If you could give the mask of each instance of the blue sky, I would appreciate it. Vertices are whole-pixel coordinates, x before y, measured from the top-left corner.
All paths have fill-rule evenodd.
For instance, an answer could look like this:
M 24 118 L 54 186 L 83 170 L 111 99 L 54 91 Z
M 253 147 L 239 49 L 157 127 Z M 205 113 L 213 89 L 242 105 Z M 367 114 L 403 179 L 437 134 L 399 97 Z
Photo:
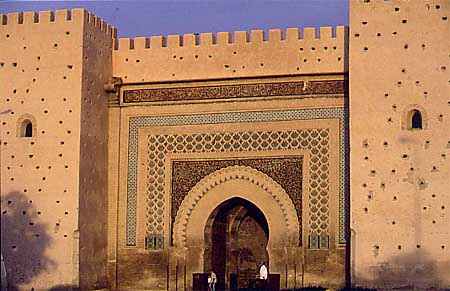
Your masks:
M 313 26 L 332 26 L 348 24 L 348 0 L 280 0 L 276 1 L 258 0 L 163 0 L 133 1 L 129 0 L 115 1 L 14 1 L 0 0 L 0 13 L 4 13 L 16 11 L 28 11 L 49 10 L 78 7 L 85 7 L 111 24 L 118 28 L 118 35 L 126 37 L 208 32 L 279 28 Z

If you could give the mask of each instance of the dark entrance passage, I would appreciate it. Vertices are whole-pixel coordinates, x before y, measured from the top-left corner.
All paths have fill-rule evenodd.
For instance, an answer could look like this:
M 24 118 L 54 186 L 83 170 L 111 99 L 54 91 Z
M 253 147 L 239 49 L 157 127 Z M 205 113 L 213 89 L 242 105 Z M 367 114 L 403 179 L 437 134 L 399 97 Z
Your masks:
M 252 283 L 258 276 L 260 264 L 264 261 L 267 267 L 269 265 L 267 247 L 269 235 L 268 225 L 266 219 L 261 211 L 253 204 L 245 199 L 237 198 L 233 198 L 223 203 L 217 207 L 209 217 L 205 230 L 204 272 L 210 272 L 212 269 L 216 274 L 218 279 L 217 290 L 226 290 L 238 288 L 249 288 Z

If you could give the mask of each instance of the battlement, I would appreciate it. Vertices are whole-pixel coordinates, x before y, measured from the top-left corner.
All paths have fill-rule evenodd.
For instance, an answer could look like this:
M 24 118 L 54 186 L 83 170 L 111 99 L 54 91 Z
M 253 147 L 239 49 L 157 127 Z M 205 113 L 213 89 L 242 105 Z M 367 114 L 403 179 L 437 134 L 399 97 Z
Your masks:
M 37 12 L 33 11 L 19 12 L 4 14 L 0 14 L 0 27 L 12 27 L 24 25 L 24 26 L 29 25 L 48 24 L 53 23 L 57 25 L 60 24 L 75 24 L 84 23 L 103 32 L 113 38 L 117 38 L 117 29 L 107 23 L 99 17 L 82 8 L 75 8 L 73 9 L 65 9 L 53 11 L 41 11 Z
M 285 42 L 290 42 L 316 40 L 322 40 L 327 41 L 331 39 L 344 40 L 346 27 L 342 26 L 335 27 L 321 27 L 317 29 L 313 27 L 306 27 L 302 29 L 296 28 L 287 28 L 286 30 L 276 29 L 271 29 L 267 31 L 259 30 L 243 31 L 227 32 L 207 33 L 176 35 L 127 38 L 118 38 L 115 42 L 115 50 L 123 51 L 136 49 L 136 50 L 152 48 L 172 48 L 235 44 L 248 44 L 248 45 L 265 43 L 267 44 Z
M 344 73 L 346 69 L 344 61 L 348 30 L 345 26 L 325 27 L 318 28 L 308 27 L 301 29 L 297 28 L 243 31 L 176 35 L 127 38 L 116 38 L 113 55 L 113 64 L 114 76 L 123 78 L 124 83 L 147 82 L 158 82 L 163 81 L 231 78 L 257 76 L 268 76 L 302 74 L 327 74 Z

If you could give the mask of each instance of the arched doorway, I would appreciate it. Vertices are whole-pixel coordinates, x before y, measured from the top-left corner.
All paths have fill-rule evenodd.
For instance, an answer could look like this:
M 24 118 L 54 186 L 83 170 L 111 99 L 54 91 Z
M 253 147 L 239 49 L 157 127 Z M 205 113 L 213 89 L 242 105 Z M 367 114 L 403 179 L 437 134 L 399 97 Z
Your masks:
M 291 199 L 282 187 L 268 176 L 252 168 L 245 166 L 231 166 L 219 170 L 205 177 L 192 188 L 182 202 L 176 216 L 173 227 L 173 246 L 170 265 L 185 264 L 186 286 L 193 286 L 193 280 L 194 274 L 204 273 L 209 268 L 204 266 L 207 260 L 203 257 L 209 253 L 204 251 L 208 245 L 205 236 L 205 230 L 214 228 L 212 223 L 217 220 L 210 217 L 216 217 L 220 210 L 224 211 L 232 205 L 231 201 L 247 201 L 243 204 L 237 203 L 243 210 L 236 208 L 234 216 L 239 223 L 230 223 L 230 236 L 237 228 L 237 224 L 242 226 L 243 220 L 238 218 L 246 211 L 253 206 L 261 212 L 266 220 L 267 230 L 266 234 L 268 238 L 265 244 L 268 255 L 268 269 L 271 274 L 284 274 L 293 272 L 293 264 L 286 267 L 287 260 L 295 260 L 302 247 L 298 247 L 299 239 L 299 222 L 296 211 Z M 286 286 L 286 276 L 280 276 L 280 286 Z M 218 223 L 216 231 L 220 232 L 224 224 Z M 175 287 L 177 282 L 173 282 Z
M 257 277 L 258 271 L 262 262 L 268 265 L 269 257 L 267 247 L 269 236 L 269 230 L 267 221 L 263 213 L 252 203 L 247 200 L 235 197 L 228 200 L 222 203 L 210 214 L 205 229 L 204 272 L 209 272 L 212 270 L 217 274 L 218 280 L 218 290 L 222 290 L 230 286 L 231 281 L 240 288 L 246 288 L 250 286 L 251 281 Z

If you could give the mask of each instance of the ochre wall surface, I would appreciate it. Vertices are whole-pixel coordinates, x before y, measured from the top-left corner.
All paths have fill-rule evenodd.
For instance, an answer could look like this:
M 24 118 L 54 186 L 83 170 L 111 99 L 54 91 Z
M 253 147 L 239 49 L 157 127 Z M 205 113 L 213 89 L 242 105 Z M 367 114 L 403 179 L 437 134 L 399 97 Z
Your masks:
M 109 182 L 118 188 L 118 204 L 111 203 L 110 213 L 118 213 L 117 224 L 116 250 L 111 246 L 112 259 L 117 254 L 117 278 L 120 288 L 139 289 L 165 289 L 169 280 L 169 288 L 174 290 L 178 280 L 178 289 L 183 287 L 183 271 L 185 265 L 187 272 L 187 287 L 191 286 L 192 278 L 191 271 L 203 272 L 203 263 L 197 264 L 198 257 L 185 260 L 170 243 L 171 237 L 170 201 L 172 193 L 170 161 L 184 152 L 181 150 L 167 154 L 166 165 L 162 170 L 165 178 L 162 191 L 164 199 L 157 198 L 161 192 L 152 190 L 148 181 L 153 180 L 154 166 L 150 158 L 149 139 L 153 135 L 169 136 L 187 134 L 202 134 L 210 136 L 222 132 L 230 132 L 238 134 L 243 131 L 284 130 L 291 129 L 306 130 L 314 128 L 330 128 L 330 172 L 325 201 L 329 210 L 329 223 L 325 232 L 329 234 L 329 248 L 317 249 L 308 249 L 308 239 L 310 230 L 309 209 L 312 205 L 304 207 L 302 222 L 305 226 L 302 234 L 303 248 L 291 249 L 292 255 L 286 260 L 276 261 L 284 256 L 285 249 L 272 258 L 273 271 L 281 274 L 282 286 L 293 287 L 300 284 L 303 271 L 305 285 L 342 286 L 344 281 L 344 251 L 338 239 L 339 194 L 339 157 L 340 128 L 339 117 L 311 116 L 299 121 L 292 117 L 291 125 L 280 120 L 291 120 L 288 116 L 277 121 L 276 116 L 285 110 L 342 110 L 344 103 L 344 90 L 340 93 L 284 96 L 280 95 L 272 97 L 249 97 L 235 100 L 231 98 L 206 100 L 187 100 L 188 95 L 179 101 L 135 102 L 130 105 L 123 103 L 123 95 L 119 102 L 124 106 L 113 108 L 115 117 L 121 115 L 120 130 L 109 129 L 116 134 L 120 131 L 120 158 L 117 176 L 118 182 Z M 183 88 L 187 94 L 190 87 L 195 88 L 199 87 L 272 83 L 279 84 L 304 81 L 310 84 L 315 81 L 343 80 L 343 75 L 329 76 L 297 76 L 293 77 L 195 82 L 181 82 L 169 84 L 129 85 L 124 83 L 122 91 L 130 89 L 137 90 L 149 88 Z M 275 150 L 278 146 L 267 150 L 263 148 L 237 149 L 213 150 L 187 151 L 178 159 L 193 160 L 222 159 L 226 160 L 250 157 L 281 157 L 295 154 L 293 150 L 282 148 L 280 143 L 279 151 Z M 132 159 L 130 155 L 135 145 L 138 145 L 137 167 L 137 210 L 129 215 L 131 206 L 127 204 L 132 198 L 130 182 L 134 175 L 130 174 Z M 272 120 L 265 122 L 258 122 L 236 117 L 233 121 L 213 122 L 201 122 L 202 116 L 211 116 L 211 119 L 220 114 L 255 116 L 261 115 L 274 116 Z M 163 249 L 146 249 L 144 242 L 146 236 L 158 231 L 154 224 L 163 226 Z M 163 126 L 144 124 L 146 119 L 163 120 L 173 118 L 180 116 L 180 124 Z M 159 209 L 164 209 L 161 222 L 153 209 L 154 205 L 159 205 Z M 308 205 L 309 184 L 305 182 L 304 203 Z M 139 130 L 136 135 L 131 124 L 140 119 L 144 120 L 138 123 Z M 117 150 L 110 149 L 111 159 L 119 157 Z M 200 208 L 195 211 L 207 216 L 210 214 Z M 198 120 L 198 124 L 189 125 L 189 119 Z M 288 272 L 288 280 L 285 280 L 285 268 Z M 194 250 L 202 255 L 202 248 Z M 166 147 L 168 142 L 161 142 L 161 146 Z M 306 165 L 305 176 L 310 174 Z M 135 229 L 135 234 L 131 234 L 130 229 Z M 178 264 L 178 279 L 175 276 Z M 235 143 L 245 144 L 244 140 Z M 247 193 L 247 197 L 251 197 L 252 193 Z M 199 231 L 196 236 L 203 236 Z M 223 142 L 215 142 L 220 146 Z M 303 261 L 305 268 L 301 270 Z
M 2 147 L 1 151 L 2 237 L 2 252 L 5 256 L 10 284 L 16 284 L 29 288 L 43 288 L 61 284 L 78 284 L 77 256 L 78 258 L 78 179 L 80 132 L 80 115 L 82 60 L 83 16 L 81 11 L 72 11 L 72 20 L 67 21 L 67 11 L 57 11 L 54 16 L 54 22 L 50 22 L 51 12 L 40 12 L 39 23 L 34 23 L 34 15 L 29 13 L 23 14 L 23 24 L 19 24 L 19 14 L 7 14 L 7 23 L 0 25 L 1 53 L 0 81 L 2 121 L 1 133 Z M 18 122 L 25 114 L 32 114 L 35 130 L 32 138 L 18 137 Z M 11 113 L 2 113 L 9 109 Z
M 0 26 L 0 78 L 1 114 L 1 219 L 2 241 L 1 246 L 7 268 L 9 285 L 22 288 L 39 290 L 57 286 L 78 286 L 80 277 L 86 276 L 84 266 L 88 261 L 92 268 L 104 265 L 106 259 L 90 241 L 97 241 L 96 236 L 105 236 L 106 210 L 105 172 L 106 140 L 104 134 L 106 130 L 106 101 L 96 95 L 103 94 L 102 88 L 104 80 L 110 77 L 112 29 L 81 9 L 61 11 L 2 15 Z M 100 219 L 99 226 L 94 226 L 100 233 L 82 231 L 80 237 L 79 217 L 82 226 L 86 219 Z M 33 137 L 20 137 L 20 121 L 29 118 L 33 123 Z M 100 47 L 83 48 L 90 34 L 103 40 Z M 94 62 L 89 57 L 107 61 L 104 65 L 93 69 Z M 96 167 L 97 171 L 93 174 L 89 163 L 100 162 Z M 93 277 L 102 270 L 89 270 L 89 276 Z M 84 256 L 80 258 L 79 241 L 86 247 L 80 251 Z M 97 56 L 97 49 L 106 55 L 103 59 Z M 94 287 L 93 279 L 83 281 Z M 101 196 L 102 203 L 92 204 L 97 199 Z M 97 73 L 103 73 L 104 77 L 99 79 Z M 91 151 L 88 161 L 85 153 Z M 90 182 L 86 176 L 96 178 Z M 101 139 L 101 143 L 94 142 L 96 138 Z M 92 103 L 95 111 L 88 107 Z M 97 81 L 91 77 L 96 74 Z M 91 192 L 85 191 L 87 186 Z
M 192 288 L 192 272 L 204 272 L 204 222 L 223 199 L 237 197 L 236 190 L 265 213 L 269 225 L 286 223 L 290 236 L 282 235 L 280 230 L 269 229 L 269 268 L 281 276 L 281 287 L 318 286 L 340 288 L 351 273 L 353 285 L 373 287 L 450 287 L 449 214 L 450 197 L 448 193 L 450 137 L 449 19 L 450 3 L 445 0 L 408 1 L 350 0 L 350 31 L 345 27 L 314 28 L 242 32 L 226 32 L 116 39 L 114 28 L 82 9 L 0 15 L 0 91 L 1 251 L 5 259 L 10 284 L 22 290 L 72 286 L 84 289 L 159 290 Z M 252 166 L 242 159 L 287 159 L 297 155 L 302 161 L 301 190 L 287 184 L 279 193 L 301 192 L 288 215 L 284 207 L 275 208 L 284 198 L 263 185 L 270 179 L 257 178 L 239 181 L 245 171 L 237 171 L 230 177 L 223 177 L 203 191 L 201 182 L 182 195 L 178 191 L 191 172 L 172 176 L 172 161 L 192 163 Z M 422 111 L 423 130 L 408 130 L 408 112 L 414 109 Z M 21 137 L 21 123 L 25 119 L 33 122 L 33 137 Z M 211 164 L 195 174 L 198 181 L 210 181 L 198 173 L 214 174 Z M 350 243 L 350 251 L 346 268 L 346 243 Z M 350 127 L 346 128 L 347 109 L 350 113 Z M 267 202 L 257 199 L 256 192 L 264 196 Z M 346 152 L 351 154 L 350 165 L 345 157 Z M 345 143 L 349 132 L 351 145 Z
M 176 36 L 127 39 L 118 39 L 113 54 L 113 75 L 122 81 L 119 98 L 111 98 L 110 119 L 109 161 L 110 168 L 109 181 L 110 192 L 109 211 L 109 244 L 110 278 L 116 278 L 119 288 L 140 289 L 166 289 L 175 290 L 178 279 L 178 288 L 184 288 L 183 267 L 187 270 L 187 289 L 192 283 L 192 272 L 203 272 L 203 264 L 197 265 L 197 257 L 193 260 L 179 257 L 178 250 L 170 245 L 171 233 L 170 205 L 171 181 L 164 181 L 164 194 L 166 202 L 156 199 L 160 191 L 153 194 L 148 183 L 152 166 L 149 157 L 147 140 L 154 131 L 165 127 L 165 135 L 180 134 L 186 130 L 181 126 L 156 127 L 139 125 L 139 136 L 134 140 L 130 139 L 136 134 L 131 130 L 132 120 L 145 119 L 165 120 L 173 116 L 190 119 L 197 115 L 232 114 L 249 114 L 253 111 L 267 114 L 281 110 L 313 110 L 317 108 L 337 108 L 341 110 L 343 106 L 344 89 L 337 94 L 333 84 L 319 93 L 314 82 L 338 80 L 343 81 L 346 68 L 345 64 L 347 29 L 343 27 L 316 29 L 312 28 L 269 31 L 267 40 L 261 31 Z M 344 281 L 344 252 L 340 226 L 338 189 L 343 181 L 338 180 L 338 169 L 333 167 L 330 171 L 331 185 L 326 200 L 330 209 L 330 223 L 324 236 L 329 238 L 329 248 L 306 250 L 302 256 L 302 248 L 288 251 L 290 260 L 284 262 L 284 251 L 277 250 L 272 262 L 274 272 L 282 273 L 282 286 L 293 287 L 300 283 L 302 271 L 306 285 L 342 286 Z M 194 132 L 208 134 L 229 128 L 225 122 L 214 125 L 206 123 L 198 126 Z M 164 248 L 155 250 L 146 250 L 145 238 L 154 235 L 162 239 Z M 304 248 L 308 248 L 309 211 L 304 208 L 303 219 L 306 226 L 302 237 Z M 137 173 L 130 173 L 132 161 L 133 144 L 139 148 Z M 287 85 L 291 82 L 304 82 L 303 93 L 294 94 Z M 242 127 L 263 126 L 252 122 L 247 124 L 236 118 L 233 132 Z M 339 141 L 335 140 L 330 154 L 333 160 L 339 157 L 337 145 Z M 258 89 L 272 83 L 279 84 L 264 92 L 262 96 L 257 95 Z M 275 121 L 267 123 L 274 129 L 282 129 L 285 125 Z M 162 222 L 155 221 L 156 213 L 163 210 Z M 131 180 L 136 174 L 138 186 L 131 186 Z M 170 166 L 166 166 L 164 176 L 170 177 Z M 130 191 L 132 187 L 137 187 L 136 199 Z M 271 91 L 285 92 L 287 96 L 280 94 L 271 95 Z M 222 94 L 232 86 L 232 95 Z M 136 211 L 131 205 L 134 198 L 137 204 Z M 189 253 L 204 253 L 202 248 Z M 217 158 L 219 154 L 209 154 L 210 158 Z M 228 159 L 236 159 L 236 155 L 230 155 Z M 206 152 L 197 157 L 206 157 Z M 286 281 L 285 270 L 289 273 Z M 276 76 L 283 78 L 268 78 Z
M 450 166 L 449 160 L 450 148 L 450 49 L 450 1 L 368 1 L 352 0 L 350 12 L 350 82 L 351 222 L 351 259 L 353 283 L 368 286 L 386 287 L 414 286 L 421 289 L 427 286 L 450 287 L 450 197 L 449 188 Z M 413 109 L 421 110 L 423 119 L 423 130 L 407 130 L 407 112 Z
M 275 29 L 269 31 L 265 37 L 262 30 L 254 30 L 249 33 L 244 31 L 231 33 L 227 32 L 180 35 L 159 36 L 117 39 L 116 45 L 113 54 L 113 64 L 114 76 L 121 77 L 125 83 L 210 79 L 287 75 L 335 73 L 341 73 L 345 70 L 344 61 L 346 52 L 345 47 L 346 27 L 323 27 L 319 29 L 311 28 L 298 29 L 291 28 L 284 31 Z
M 80 259 L 80 288 L 84 289 L 93 288 L 100 289 L 108 286 L 106 272 L 107 250 L 107 209 L 108 187 L 107 181 L 108 165 L 107 157 L 108 145 L 108 94 L 104 89 L 104 85 L 112 78 L 112 45 L 113 41 L 111 34 L 105 33 L 105 28 L 101 28 L 94 23 L 100 21 L 90 14 L 86 14 L 86 24 L 84 28 L 83 51 L 83 65 L 81 115 L 80 160 L 79 199 Z

